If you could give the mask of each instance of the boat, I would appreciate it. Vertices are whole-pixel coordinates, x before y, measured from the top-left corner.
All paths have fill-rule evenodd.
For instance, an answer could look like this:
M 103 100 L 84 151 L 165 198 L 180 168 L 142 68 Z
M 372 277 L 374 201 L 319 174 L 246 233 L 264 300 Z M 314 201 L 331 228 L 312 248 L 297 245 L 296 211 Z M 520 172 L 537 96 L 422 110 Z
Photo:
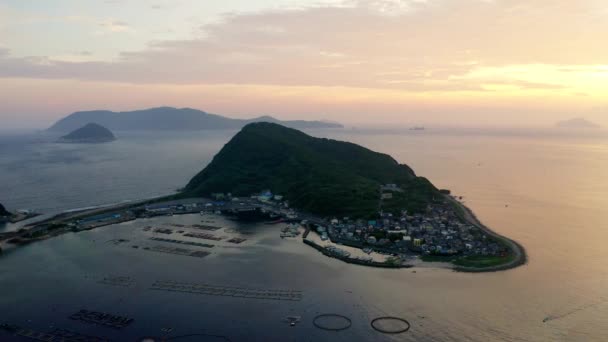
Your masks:
M 301 316 L 287 316 L 285 320 L 289 325 L 293 327 L 294 326 L 301 321 Z

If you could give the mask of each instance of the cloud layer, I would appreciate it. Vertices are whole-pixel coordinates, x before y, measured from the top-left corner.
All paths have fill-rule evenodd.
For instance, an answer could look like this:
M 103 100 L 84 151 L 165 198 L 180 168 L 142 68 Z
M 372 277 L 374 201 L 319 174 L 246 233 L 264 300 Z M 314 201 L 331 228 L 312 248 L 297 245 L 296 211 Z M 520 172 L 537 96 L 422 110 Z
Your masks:
M 199 26 L 193 39 L 152 41 L 144 50 L 119 52 L 112 60 L 59 59 L 51 56 L 15 57 L 5 48 L 0 50 L 0 78 L 52 79 L 163 85 L 229 85 L 307 88 L 366 89 L 373 99 L 382 90 L 387 101 L 403 94 L 404 98 L 418 94 L 490 94 L 494 97 L 563 96 L 600 98 L 606 94 L 608 78 L 608 44 L 603 44 L 608 27 L 608 12 L 601 1 L 534 0 L 413 0 L 409 1 L 389 0 L 361 1 L 353 0 L 334 5 L 228 14 L 219 22 Z M 99 23 L 104 30 L 118 34 L 128 34 L 135 29 L 125 21 L 110 20 Z
M 608 32 L 607 15 L 599 11 L 591 1 L 492 1 L 465 0 L 447 1 L 406 2 L 386 1 L 352 5 L 229 15 L 220 23 L 201 27 L 201 39 L 153 42 L 144 51 L 124 52 L 114 61 L 89 63 L 61 62 L 45 56 L 10 58 L 5 53 L 0 61 L 0 77 L 65 78 L 143 83 L 236 83 L 413 88 L 413 84 L 430 83 L 420 89 L 450 87 L 461 83 L 449 82 L 450 78 L 458 78 L 479 67 L 529 64 L 578 65 L 602 64 L 608 62 L 608 44 L 599 44 Z M 127 22 L 109 19 L 98 24 L 111 32 L 126 32 L 132 30 Z M 408 9 L 393 15 L 386 15 L 390 4 Z

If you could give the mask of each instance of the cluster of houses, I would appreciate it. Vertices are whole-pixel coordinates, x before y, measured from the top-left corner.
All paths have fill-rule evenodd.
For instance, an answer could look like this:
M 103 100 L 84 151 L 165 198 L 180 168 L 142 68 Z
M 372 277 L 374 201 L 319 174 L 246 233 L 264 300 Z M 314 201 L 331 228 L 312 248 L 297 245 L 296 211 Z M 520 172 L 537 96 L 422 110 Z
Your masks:
M 316 231 L 323 241 L 330 240 L 334 242 L 364 249 L 394 254 L 401 253 L 410 253 L 447 256 L 460 255 L 502 256 L 508 254 L 508 248 L 489 236 L 479 228 L 460 219 L 457 215 L 453 206 L 449 202 L 429 204 L 425 212 L 413 214 L 403 211 L 398 215 L 381 212 L 378 219 L 374 220 L 351 219 L 347 217 L 330 219 L 326 224 L 317 225 Z M 249 198 L 263 203 L 277 205 L 284 208 L 289 206 L 281 196 L 273 195 L 270 191 L 266 190 L 253 195 Z M 403 191 L 394 184 L 388 184 L 381 187 L 384 193 Z M 229 193 L 225 198 L 230 199 Z
M 214 199 L 169 202 L 147 205 L 143 207 L 122 212 L 101 214 L 77 221 L 76 225 L 81 229 L 89 229 L 97 226 L 106 225 L 142 217 L 203 212 L 213 212 L 220 213 L 226 210 L 238 210 L 251 207 L 269 213 L 269 217 L 284 218 L 293 222 L 297 220 L 316 225 L 316 230 L 322 239 L 349 246 L 360 248 L 367 252 L 375 251 L 383 253 L 398 254 L 458 255 L 504 256 L 509 249 L 487 234 L 479 228 L 460 219 L 449 202 L 429 204 L 424 213 L 413 214 L 403 211 L 398 215 L 381 212 L 378 219 L 373 220 L 351 219 L 347 217 L 321 221 L 311 216 L 302 216 L 292 210 L 282 196 L 273 194 L 269 191 L 263 191 L 257 194 L 243 198 L 234 197 L 229 194 L 214 194 Z M 395 186 L 390 184 L 383 187 L 383 192 L 401 191 Z M 297 236 L 297 229 L 283 231 L 283 237 Z
M 289 207 L 288 201 L 284 201 L 283 196 L 278 194 L 274 194 L 269 190 L 264 190 L 259 193 L 252 194 L 249 198 L 241 198 L 234 196 L 230 193 L 213 193 L 212 198 L 218 201 L 223 201 L 228 200 L 233 202 L 237 202 L 245 199 L 254 200 L 264 203 L 268 203 L 279 204 L 285 207 Z
M 468 255 L 501 256 L 508 252 L 507 248 L 486 234 L 476 226 L 463 222 L 456 214 L 453 207 L 447 203 L 429 205 L 425 213 L 409 214 L 405 210 L 398 216 L 387 213 L 380 213 L 380 218 L 376 220 L 352 220 L 348 218 L 339 219 L 333 218 L 327 227 L 319 227 L 318 231 L 322 239 L 329 239 L 334 242 L 361 248 L 372 249 L 392 253 L 404 253 L 411 252 L 432 255 Z

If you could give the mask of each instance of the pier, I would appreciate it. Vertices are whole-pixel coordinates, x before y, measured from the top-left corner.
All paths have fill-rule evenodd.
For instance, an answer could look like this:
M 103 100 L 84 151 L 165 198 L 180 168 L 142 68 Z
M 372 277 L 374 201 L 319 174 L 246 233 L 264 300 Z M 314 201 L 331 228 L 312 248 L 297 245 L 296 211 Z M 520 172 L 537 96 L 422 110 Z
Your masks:
M 351 258 L 347 256 L 334 253 L 319 245 L 314 242 L 307 239 L 303 239 L 304 243 L 316 249 L 325 255 L 348 263 L 352 264 L 368 266 L 384 268 L 396 268 L 394 269 L 403 268 L 410 268 L 414 266 L 412 265 L 395 264 L 391 263 L 372 261 L 368 261 L 360 259 Z

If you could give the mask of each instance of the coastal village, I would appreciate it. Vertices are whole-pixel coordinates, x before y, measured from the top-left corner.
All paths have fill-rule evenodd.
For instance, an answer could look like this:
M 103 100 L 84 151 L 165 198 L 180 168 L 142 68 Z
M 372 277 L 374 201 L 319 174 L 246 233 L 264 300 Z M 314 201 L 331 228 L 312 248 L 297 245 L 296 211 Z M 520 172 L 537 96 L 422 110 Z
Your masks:
M 155 203 L 148 203 L 79 214 L 65 214 L 13 233 L 5 233 L 0 239 L 13 244 L 22 244 L 64 233 L 82 231 L 143 218 L 189 214 L 216 214 L 227 215 L 238 219 L 264 221 L 269 224 L 283 224 L 280 234 L 281 238 L 294 238 L 302 235 L 303 242 L 317 249 L 324 254 L 350 263 L 382 267 L 411 267 L 412 258 L 478 256 L 506 257 L 509 252 L 508 247 L 493 238 L 478 227 L 468 222 L 458 215 L 455 207 L 447 197 L 444 201 L 427 205 L 425 213 L 410 213 L 404 210 L 397 214 L 380 211 L 376 219 L 368 220 L 345 217 L 333 217 L 321 218 L 294 210 L 283 196 L 265 190 L 247 197 L 237 197 L 227 193 L 216 193 L 210 198 L 184 199 Z M 381 199 L 386 199 L 396 185 L 389 184 L 382 187 Z M 214 240 L 211 233 L 197 233 L 184 236 Z

